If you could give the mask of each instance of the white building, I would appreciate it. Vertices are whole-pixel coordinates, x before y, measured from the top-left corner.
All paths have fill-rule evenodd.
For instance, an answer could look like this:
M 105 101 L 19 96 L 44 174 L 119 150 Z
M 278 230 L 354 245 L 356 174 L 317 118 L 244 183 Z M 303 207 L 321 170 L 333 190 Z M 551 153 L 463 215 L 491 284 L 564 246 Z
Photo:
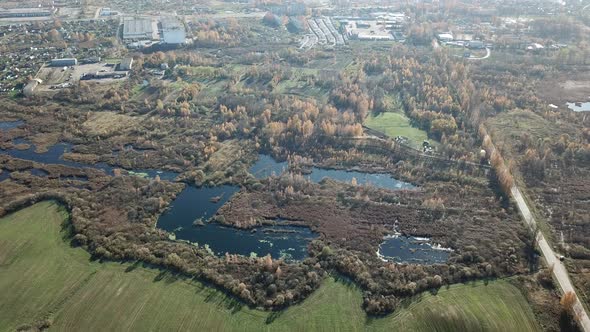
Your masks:
M 454 40 L 454 36 L 450 33 L 441 33 L 437 36 L 439 40 L 439 41 L 444 42 L 449 42 Z
M 161 21 L 161 37 L 162 43 L 169 44 L 184 44 L 186 41 L 186 33 L 185 28 L 183 23 L 178 20 L 174 18 L 163 18 Z
M 350 20 L 344 27 L 344 31 L 347 36 L 352 39 L 364 40 L 383 41 L 391 41 L 395 40 L 395 39 L 390 30 L 386 29 L 385 26 L 378 24 L 378 22 L 374 20 L 362 21 L 354 21 Z

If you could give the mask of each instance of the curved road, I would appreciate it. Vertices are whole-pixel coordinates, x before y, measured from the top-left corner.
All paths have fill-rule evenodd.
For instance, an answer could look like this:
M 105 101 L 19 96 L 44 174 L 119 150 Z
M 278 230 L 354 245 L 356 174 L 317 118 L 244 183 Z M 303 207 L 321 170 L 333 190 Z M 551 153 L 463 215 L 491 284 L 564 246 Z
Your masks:
M 486 47 L 486 55 L 482 57 L 472 57 L 466 58 L 469 60 L 481 60 L 489 58 L 491 54 L 491 51 L 489 47 Z
M 539 232 L 537 236 L 538 245 L 549 267 L 553 265 L 553 274 L 563 292 L 573 292 L 576 296 L 576 301 L 574 305 L 574 309 L 581 329 L 586 332 L 590 332 L 590 318 L 582 305 L 570 280 L 566 269 L 564 265 L 559 259 L 546 240 L 542 232 Z M 536 221 L 532 215 L 519 189 L 514 185 L 511 189 L 511 193 L 517 204 L 518 208 L 527 224 L 532 230 L 536 225 Z

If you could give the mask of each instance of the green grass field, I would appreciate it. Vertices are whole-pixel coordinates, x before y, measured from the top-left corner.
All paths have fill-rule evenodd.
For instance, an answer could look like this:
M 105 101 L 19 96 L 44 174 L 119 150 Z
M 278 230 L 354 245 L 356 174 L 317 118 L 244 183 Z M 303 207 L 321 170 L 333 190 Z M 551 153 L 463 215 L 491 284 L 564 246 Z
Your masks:
M 415 147 L 419 147 L 424 140 L 429 140 L 426 132 L 418 128 L 414 127 L 410 124 L 410 119 L 404 114 L 397 112 L 384 112 L 377 115 L 370 114 L 365 120 L 364 125 L 368 128 L 382 132 L 390 137 L 403 136 L 407 137 L 411 146 Z M 431 139 L 431 143 L 435 143 Z
M 0 331 L 8 331 L 49 318 L 53 322 L 49 330 L 62 331 L 157 331 L 193 330 L 198 331 L 350 331 L 373 330 L 426 331 L 537 331 L 538 327 L 531 309 L 519 291 L 507 281 L 495 281 L 485 285 L 481 282 L 441 289 L 436 296 L 426 294 L 385 318 L 368 318 L 361 309 L 361 293 L 355 286 L 329 279 L 311 297 L 300 304 L 276 314 L 250 309 L 241 305 L 221 292 L 195 281 L 180 279 L 161 271 L 134 265 L 91 261 L 88 253 L 82 249 L 70 247 L 60 229 L 67 215 L 54 202 L 43 202 L 0 219 Z

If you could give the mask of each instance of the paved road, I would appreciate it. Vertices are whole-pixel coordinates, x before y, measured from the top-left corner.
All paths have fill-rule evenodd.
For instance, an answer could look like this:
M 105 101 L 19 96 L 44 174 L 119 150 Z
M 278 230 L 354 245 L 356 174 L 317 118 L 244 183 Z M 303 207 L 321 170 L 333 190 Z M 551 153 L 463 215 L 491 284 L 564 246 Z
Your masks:
M 473 60 L 481 60 L 489 58 L 490 54 L 491 56 L 491 52 L 490 48 L 487 48 L 486 46 L 486 55 L 482 57 L 470 57 L 466 59 Z
M 576 302 L 574 305 L 574 310 L 577 315 L 579 324 L 584 332 L 590 332 L 590 318 L 580 302 L 573 286 L 569 278 L 568 273 L 563 263 L 559 259 L 546 240 L 543 234 L 539 232 L 537 237 L 538 245 L 546 261 L 548 266 L 553 265 L 553 274 L 563 292 L 573 292 L 576 296 Z M 511 193 L 516 202 L 519 209 L 526 223 L 532 228 L 536 225 L 536 221 L 530 211 L 527 204 L 520 191 L 515 185 L 511 189 Z

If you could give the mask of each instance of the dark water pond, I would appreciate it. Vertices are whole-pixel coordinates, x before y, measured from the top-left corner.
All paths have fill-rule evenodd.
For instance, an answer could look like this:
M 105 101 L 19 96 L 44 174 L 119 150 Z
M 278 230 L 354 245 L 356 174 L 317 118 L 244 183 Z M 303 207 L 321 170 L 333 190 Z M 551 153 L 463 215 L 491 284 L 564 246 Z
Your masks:
M 173 202 L 171 206 L 158 220 L 158 227 L 162 229 L 175 234 L 176 238 L 189 241 L 204 246 L 208 246 L 212 252 L 218 255 L 222 255 L 226 253 L 249 256 L 251 255 L 264 256 L 270 253 L 272 257 L 299 260 L 306 256 L 308 242 L 316 236 L 309 228 L 288 226 L 284 225 L 267 227 L 259 227 L 252 230 L 243 230 L 224 226 L 214 222 L 207 222 L 225 202 L 229 200 L 233 194 L 238 191 L 240 187 L 224 185 L 226 186 L 196 188 L 191 186 L 186 187 Z M 196 220 L 200 226 L 194 225 Z
M 415 188 L 413 185 L 396 179 L 387 174 L 364 173 L 364 172 L 327 169 L 313 167 L 310 173 L 305 176 L 315 183 L 321 182 L 324 178 L 330 178 L 342 182 L 351 183 L 354 177 L 359 185 L 366 185 L 370 184 L 376 187 L 392 190 L 409 189 Z M 251 167 L 250 172 L 258 179 L 266 178 L 274 174 L 277 175 L 288 169 L 288 162 L 277 162 L 271 157 L 267 155 L 259 155 L 258 161 Z
M 205 187 L 197 188 L 193 186 L 187 186 L 176 198 L 172 203 L 171 207 L 161 216 L 157 226 L 168 231 L 172 231 L 179 227 L 190 228 L 195 220 L 200 218 L 204 221 L 214 215 L 220 207 L 232 197 L 240 188 L 236 186 L 225 185 L 216 187 Z
M 256 179 L 263 179 L 271 176 L 272 175 L 279 175 L 288 169 L 288 162 L 278 162 L 274 160 L 271 156 L 267 155 L 260 154 L 259 158 L 255 164 L 250 168 L 250 173 L 255 176 Z
M 0 181 L 2 181 L 10 177 L 10 172 L 5 170 L 1 170 L 3 171 L 0 174 Z
M 0 131 L 10 130 L 11 129 L 16 128 L 21 125 L 25 123 L 24 122 L 20 120 L 16 121 L 0 121 Z
M 47 152 L 41 153 L 36 153 L 34 145 L 23 139 L 16 139 L 13 144 L 30 144 L 29 148 L 25 150 L 9 149 L 11 150 L 1 150 L 3 154 L 7 154 L 13 157 L 27 160 L 31 160 L 36 162 L 50 164 L 58 164 L 72 167 L 83 168 L 93 168 L 102 170 L 106 173 L 112 175 L 115 168 L 105 163 L 89 164 L 65 160 L 62 157 L 64 153 L 70 153 L 72 150 L 72 145 L 68 143 L 59 143 L 49 147 Z M 154 178 L 157 174 L 161 179 L 168 180 L 174 180 L 179 173 L 173 172 L 149 169 L 147 170 L 136 170 L 132 171 L 132 174 Z
M 571 103 L 569 102 L 565 104 L 567 104 L 568 108 L 575 112 L 590 112 L 590 102 L 576 103 Z
M 30 172 L 33 175 L 41 177 L 45 177 L 50 174 L 46 171 L 41 169 L 31 169 Z
M 425 238 L 409 237 L 398 235 L 384 237 L 384 242 L 382 242 L 377 253 L 381 259 L 398 263 L 407 263 L 429 265 L 431 264 L 444 263 L 448 260 L 451 250 L 439 247 L 430 243 L 429 239 Z

